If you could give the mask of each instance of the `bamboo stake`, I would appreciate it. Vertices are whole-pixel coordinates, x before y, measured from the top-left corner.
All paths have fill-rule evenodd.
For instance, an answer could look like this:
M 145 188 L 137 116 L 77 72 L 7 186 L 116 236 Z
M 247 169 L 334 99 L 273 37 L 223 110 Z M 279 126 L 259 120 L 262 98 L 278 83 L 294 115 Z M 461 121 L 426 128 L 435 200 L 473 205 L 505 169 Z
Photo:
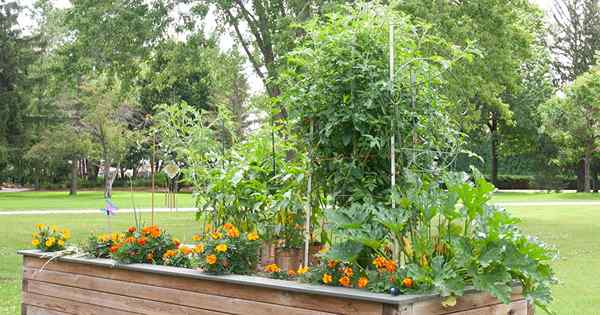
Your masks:
M 394 197 L 394 193 L 396 185 L 396 167 L 395 144 L 395 136 L 396 132 L 395 123 L 396 115 L 394 114 L 391 121 L 392 129 L 392 133 L 390 141 L 390 159 L 391 193 L 391 201 L 392 209 L 395 209 L 396 205 Z M 394 24 L 390 21 L 389 28 L 389 76 L 390 94 L 390 98 L 392 101 L 392 105 L 395 106 L 393 97 L 394 93 L 395 69 L 394 61 L 395 63 L 394 38 Z M 395 235 L 393 235 L 394 246 L 393 251 L 393 257 L 394 261 L 399 261 L 399 241 Z M 393 113 L 396 113 L 395 109 Z
M 152 184 L 151 201 L 151 225 L 154 225 L 154 210 L 155 206 L 154 202 L 155 184 L 155 174 L 156 144 L 156 134 L 154 131 L 153 140 L 153 150 L 151 162 L 152 163 L 151 167 L 151 171 L 152 181 L 151 179 Z
M 305 222 L 305 237 L 304 260 L 304 265 L 305 267 L 309 265 L 309 260 L 310 238 L 310 223 L 312 212 L 312 151 L 312 147 L 309 142 L 309 159 L 310 167 L 308 176 L 307 191 L 308 197 Z M 312 141 L 314 126 L 314 122 L 311 118 L 310 129 L 310 138 Z

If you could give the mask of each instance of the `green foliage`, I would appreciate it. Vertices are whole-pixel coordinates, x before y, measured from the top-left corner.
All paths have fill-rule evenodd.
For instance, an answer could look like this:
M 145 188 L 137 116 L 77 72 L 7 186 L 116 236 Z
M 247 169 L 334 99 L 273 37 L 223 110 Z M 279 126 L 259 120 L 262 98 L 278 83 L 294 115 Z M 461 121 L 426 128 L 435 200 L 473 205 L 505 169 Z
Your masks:
M 566 87 L 561 93 L 539 107 L 539 111 L 544 125 L 542 130 L 560 145 L 561 158 L 554 161 L 557 165 L 566 162 L 578 161 L 584 155 L 585 169 L 585 191 L 590 191 L 590 167 L 592 155 L 597 151 L 600 138 L 596 130 L 600 123 L 600 67 L 596 67 L 577 78 L 571 85 Z
M 389 195 L 389 167 L 390 137 L 395 134 L 398 148 L 411 148 L 406 150 L 396 149 L 398 165 L 428 170 L 435 163 L 444 164 L 450 155 L 441 152 L 457 150 L 462 138 L 453 121 L 444 113 L 449 102 L 435 91 L 445 84 L 440 75 L 460 59 L 470 57 L 465 52 L 450 45 L 440 38 L 428 34 L 429 25 L 410 22 L 406 16 L 392 12 L 376 5 L 349 7 L 320 19 L 314 19 L 302 28 L 306 34 L 287 58 L 288 70 L 280 76 L 283 93 L 279 101 L 288 108 L 290 117 L 301 132 L 307 144 L 314 149 L 314 175 L 322 179 L 319 188 L 335 198 L 335 202 L 344 205 L 371 199 L 380 199 Z M 388 32 L 389 23 L 395 23 L 396 78 L 393 84 L 394 93 L 390 94 L 391 86 L 388 82 L 389 39 Z M 446 51 L 450 58 L 428 53 L 431 47 Z M 315 132 L 309 131 L 312 123 Z
M 519 221 L 501 209 L 488 205 L 493 187 L 474 169 L 475 176 L 469 178 L 465 173 L 448 173 L 443 180 L 407 172 L 404 177 L 406 181 L 398 193 L 398 209 L 390 209 L 383 206 L 363 205 L 354 205 L 349 209 L 336 210 L 330 217 L 337 235 L 341 237 L 323 257 L 327 259 L 355 263 L 369 275 L 369 288 L 377 292 L 384 292 L 393 286 L 404 292 L 418 293 L 429 292 L 439 293 L 448 305 L 456 302 L 455 298 L 462 295 L 467 285 L 489 293 L 505 303 L 509 303 L 514 283 L 518 282 L 523 288 L 526 296 L 542 306 L 547 306 L 552 300 L 549 287 L 556 282 L 550 264 L 557 254 L 547 245 L 522 233 L 516 226 Z M 364 246 L 371 243 L 362 238 L 369 235 L 377 241 L 370 251 L 364 251 Z M 399 214 L 392 225 L 388 220 L 381 220 L 382 216 L 390 218 L 391 214 Z M 399 269 L 388 267 L 393 262 L 403 262 Z M 457 224 L 463 223 L 460 229 Z M 397 258 L 383 258 L 392 256 Z

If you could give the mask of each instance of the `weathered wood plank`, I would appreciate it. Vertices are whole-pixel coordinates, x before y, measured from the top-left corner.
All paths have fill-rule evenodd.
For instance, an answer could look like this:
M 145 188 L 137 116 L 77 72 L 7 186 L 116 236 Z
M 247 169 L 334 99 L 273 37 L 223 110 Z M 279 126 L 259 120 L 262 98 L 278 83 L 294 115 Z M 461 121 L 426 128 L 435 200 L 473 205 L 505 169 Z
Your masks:
M 22 314 L 29 315 L 74 315 L 58 311 L 40 308 L 35 306 L 29 305 L 24 305 L 24 307 L 22 310 Z
M 117 292 L 121 295 L 155 301 L 168 303 L 236 314 L 261 315 L 276 315 L 280 314 L 293 315 L 331 315 L 331 313 L 266 303 L 219 296 L 142 284 L 75 274 L 45 270 L 41 272 L 37 269 L 24 268 L 24 279 L 33 280 L 97 291 L 110 293 Z
M 460 311 L 472 309 L 478 307 L 497 305 L 495 304 L 501 304 L 496 298 L 489 294 L 485 293 L 480 293 L 478 294 L 474 294 L 466 295 L 457 299 L 456 305 L 450 308 L 445 308 L 443 307 L 439 298 L 421 302 L 414 304 L 413 308 L 414 314 L 430 314 L 435 315 L 452 314 Z M 518 301 L 523 299 L 522 295 L 518 291 L 511 296 L 512 301 Z
M 382 314 L 383 304 L 356 300 L 345 299 L 294 292 L 283 291 L 257 287 L 251 287 L 240 285 L 179 277 L 175 277 L 111 268 L 57 261 L 53 261 L 45 266 L 44 270 L 58 271 L 102 278 L 150 285 L 159 287 L 177 289 L 213 295 L 256 301 L 273 304 L 288 306 L 333 313 L 375 315 Z M 24 257 L 24 265 L 28 268 L 40 268 L 47 260 L 31 257 Z
M 27 305 L 27 310 L 31 307 L 35 307 L 46 310 L 62 312 L 66 314 L 87 315 L 142 315 L 139 313 L 127 312 L 89 304 L 66 300 L 61 298 L 48 296 L 27 292 L 23 292 L 22 295 L 23 303 Z M 59 293 L 55 295 L 61 295 Z
M 175 314 L 198 315 L 221 315 L 227 313 L 206 310 L 153 301 L 94 291 L 36 281 L 28 280 L 28 292 L 42 295 L 51 296 L 60 295 L 61 298 L 68 300 L 130 312 L 139 313 L 149 315 L 171 315 Z
M 527 303 L 524 299 L 520 301 L 514 301 L 511 305 L 501 304 L 493 305 L 475 309 L 459 311 L 459 312 L 450 313 L 447 315 L 527 315 Z

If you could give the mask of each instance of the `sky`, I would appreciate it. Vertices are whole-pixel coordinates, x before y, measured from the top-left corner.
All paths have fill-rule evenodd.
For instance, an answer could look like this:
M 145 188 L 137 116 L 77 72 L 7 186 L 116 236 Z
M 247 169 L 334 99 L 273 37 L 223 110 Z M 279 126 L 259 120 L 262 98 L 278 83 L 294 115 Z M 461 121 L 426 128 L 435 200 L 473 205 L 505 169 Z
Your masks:
M 255 73 L 249 62 L 245 66 L 244 71 L 249 82 L 250 89 L 252 94 L 257 94 L 263 91 L 264 89 L 262 82 Z M 234 40 L 231 36 L 226 34 L 221 37 L 220 46 L 222 50 L 228 50 L 233 46 Z M 552 7 L 552 0 L 529 0 L 532 2 L 537 4 L 548 14 Z M 25 14 L 19 18 L 19 23 L 25 27 L 34 27 L 34 20 L 29 16 Z M 66 8 L 70 6 L 69 0 L 51 0 L 54 6 L 61 8 Z M 17 0 L 18 3 L 27 7 L 32 7 L 35 1 L 36 0 Z M 214 19 L 210 18 L 211 13 L 209 13 L 207 29 L 210 30 L 214 29 Z

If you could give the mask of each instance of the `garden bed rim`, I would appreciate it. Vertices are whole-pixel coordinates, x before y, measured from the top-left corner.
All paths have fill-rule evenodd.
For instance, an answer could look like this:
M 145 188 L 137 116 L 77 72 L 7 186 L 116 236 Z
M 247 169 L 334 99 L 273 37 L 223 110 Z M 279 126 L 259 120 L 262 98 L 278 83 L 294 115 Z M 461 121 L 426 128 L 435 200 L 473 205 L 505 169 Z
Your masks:
M 438 298 L 438 294 L 416 294 L 394 296 L 382 293 L 375 293 L 360 289 L 328 286 L 303 283 L 295 281 L 273 279 L 257 276 L 235 275 L 214 275 L 191 269 L 159 265 L 145 264 L 121 264 L 112 259 L 98 258 L 92 258 L 88 256 L 76 255 L 67 255 L 61 256 L 61 252 L 44 252 L 36 250 L 20 250 L 16 252 L 25 257 L 33 257 L 41 259 L 50 259 L 70 263 L 82 264 L 155 274 L 181 277 L 241 285 L 258 287 L 309 294 L 326 296 L 396 305 L 407 305 Z M 480 292 L 472 289 L 466 289 L 465 294 Z M 512 290 L 520 290 L 520 287 L 516 286 Z

